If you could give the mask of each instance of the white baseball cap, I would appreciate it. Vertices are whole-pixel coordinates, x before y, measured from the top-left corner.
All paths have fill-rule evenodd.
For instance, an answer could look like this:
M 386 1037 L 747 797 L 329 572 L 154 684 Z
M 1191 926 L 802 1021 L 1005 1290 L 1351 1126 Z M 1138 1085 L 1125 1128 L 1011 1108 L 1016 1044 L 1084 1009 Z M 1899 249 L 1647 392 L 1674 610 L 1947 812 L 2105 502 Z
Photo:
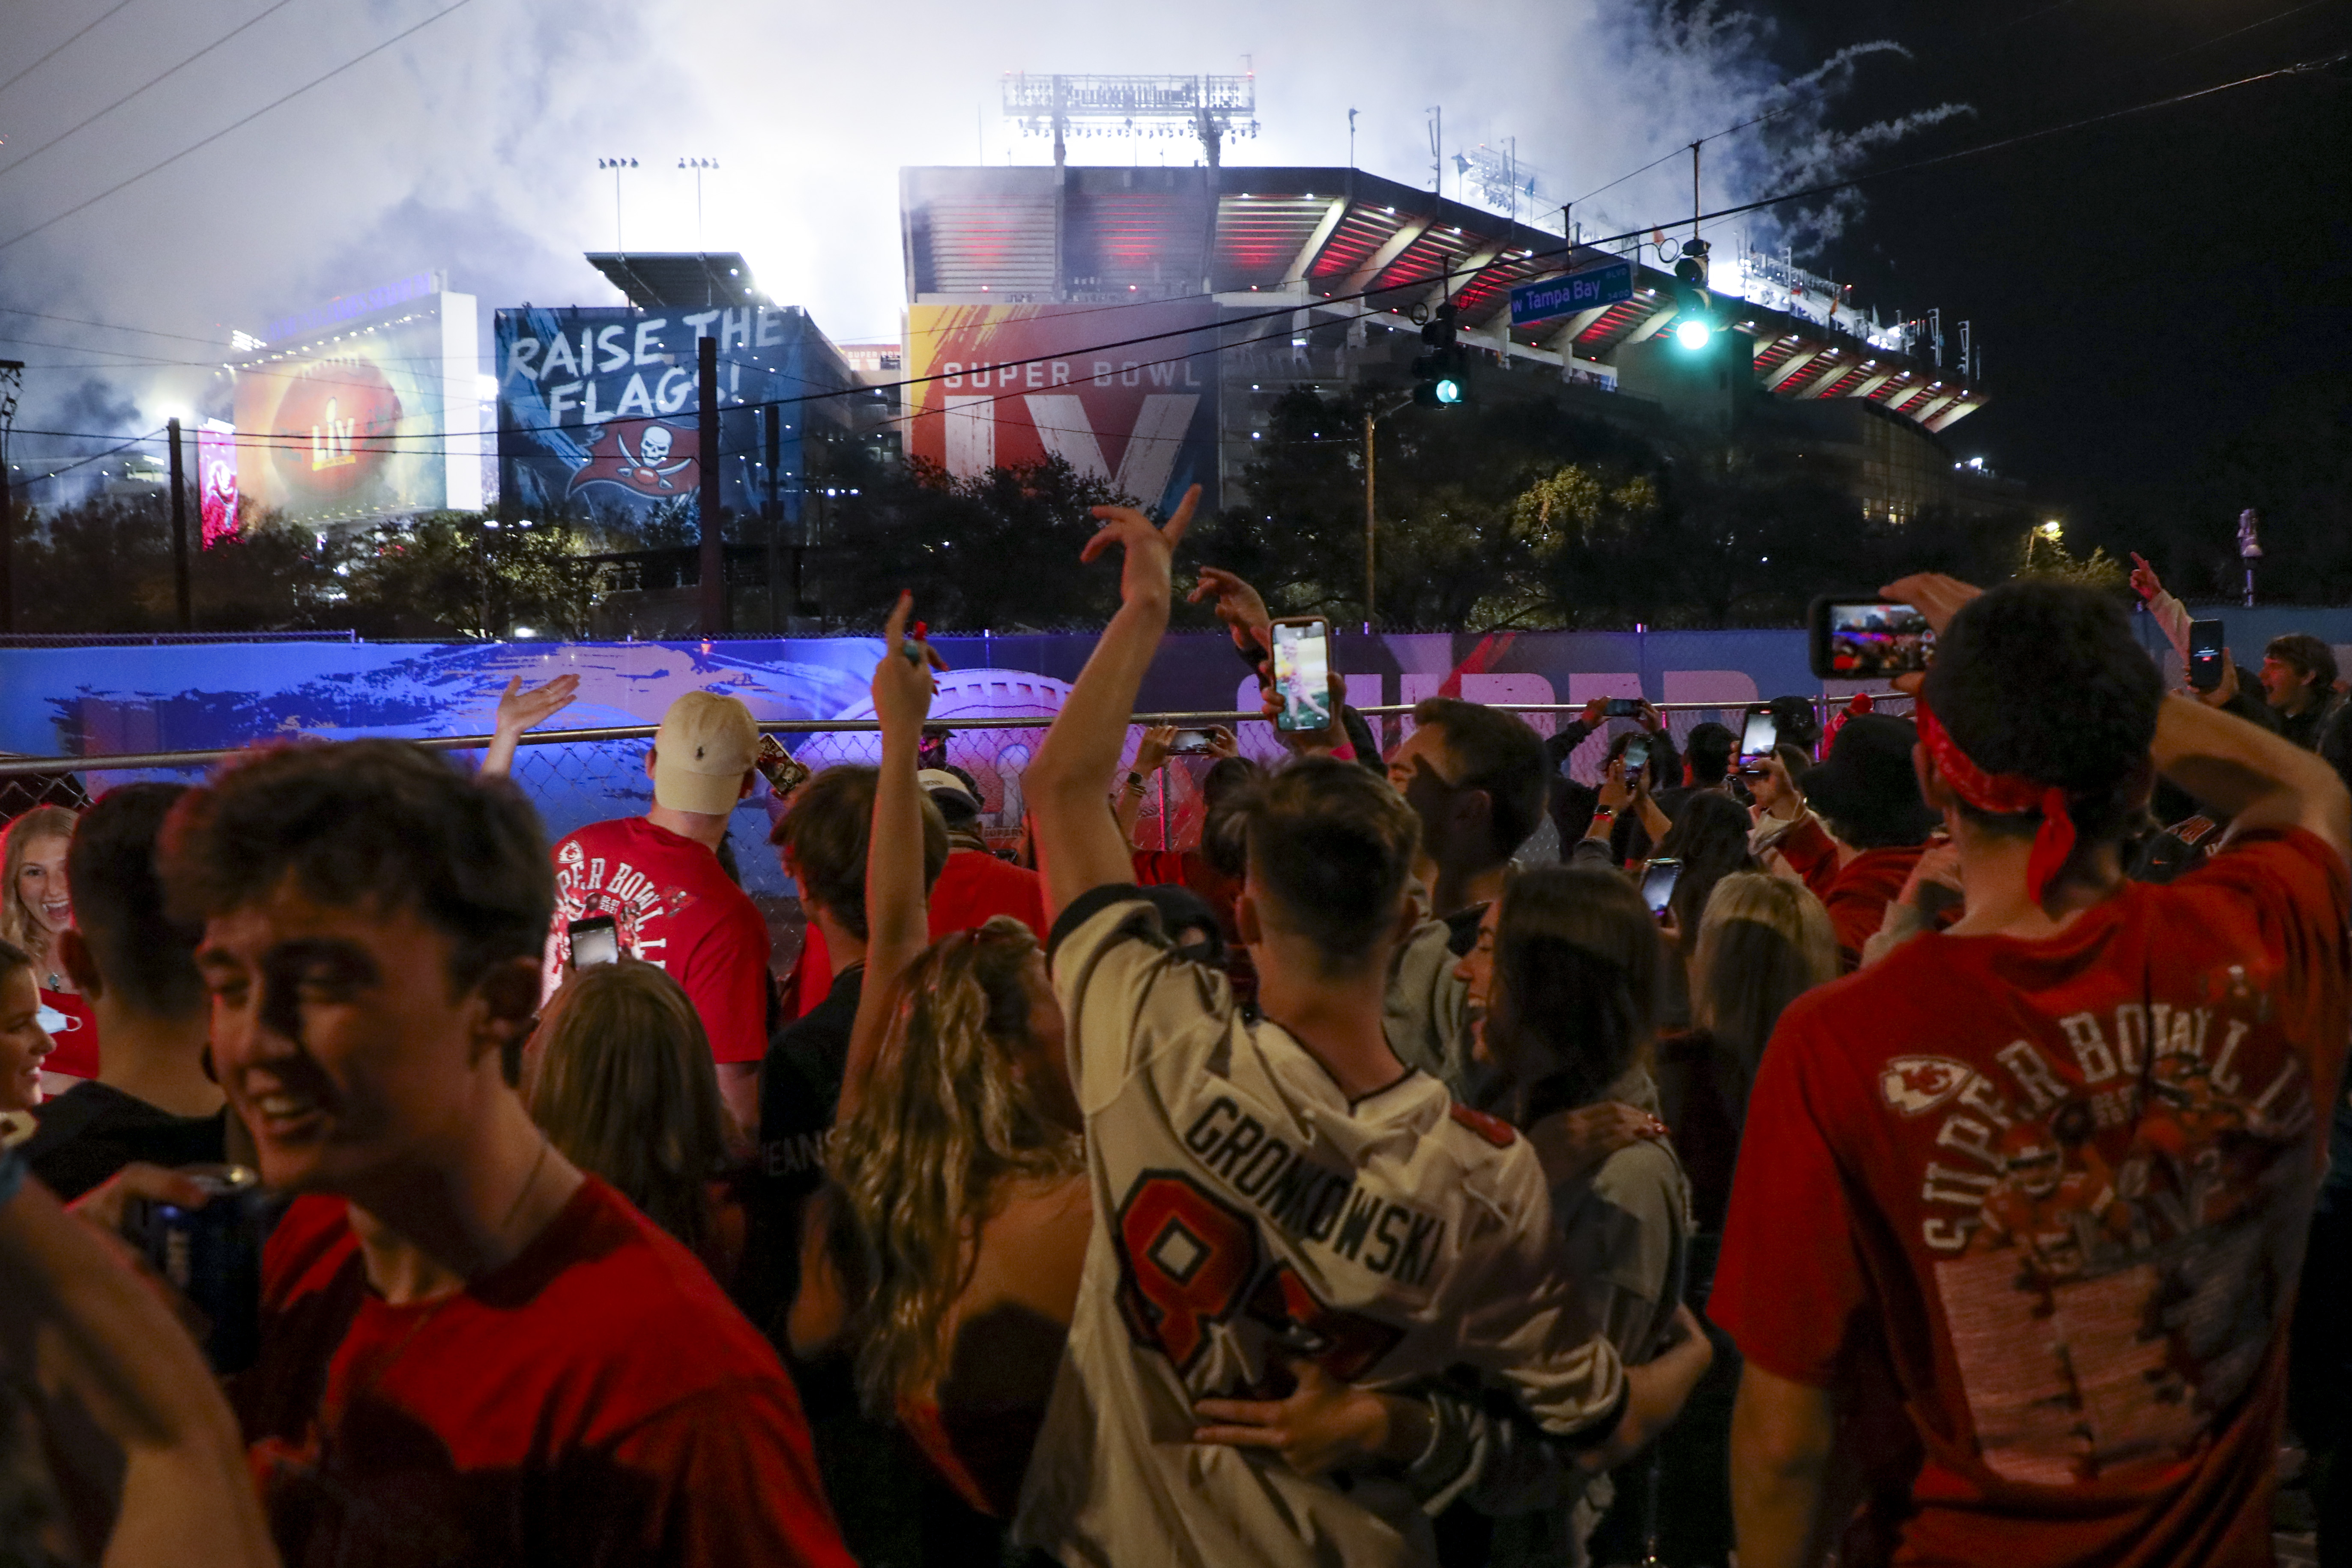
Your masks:
M 703 689 L 680 695 L 665 712 L 655 739 L 654 792 L 656 803 L 668 809 L 709 816 L 730 815 L 740 797 L 743 776 L 753 767 L 759 744 L 757 724 L 746 706 L 738 699 Z
M 982 804 L 973 795 L 970 786 L 953 773 L 941 769 L 922 769 L 918 773 L 918 784 L 927 793 L 951 792 L 962 797 L 977 808 Z

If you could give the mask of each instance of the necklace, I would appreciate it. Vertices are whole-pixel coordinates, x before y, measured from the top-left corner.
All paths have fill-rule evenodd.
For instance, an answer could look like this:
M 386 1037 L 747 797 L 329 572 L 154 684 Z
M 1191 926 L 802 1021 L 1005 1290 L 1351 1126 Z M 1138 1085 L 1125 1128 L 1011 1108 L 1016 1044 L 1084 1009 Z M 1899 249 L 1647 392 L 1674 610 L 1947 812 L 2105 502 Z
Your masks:
M 495 1234 L 499 1238 L 502 1239 L 521 1210 L 524 1203 L 535 1186 L 537 1179 L 546 1162 L 551 1143 L 543 1131 L 541 1147 L 524 1184 L 510 1205 Z

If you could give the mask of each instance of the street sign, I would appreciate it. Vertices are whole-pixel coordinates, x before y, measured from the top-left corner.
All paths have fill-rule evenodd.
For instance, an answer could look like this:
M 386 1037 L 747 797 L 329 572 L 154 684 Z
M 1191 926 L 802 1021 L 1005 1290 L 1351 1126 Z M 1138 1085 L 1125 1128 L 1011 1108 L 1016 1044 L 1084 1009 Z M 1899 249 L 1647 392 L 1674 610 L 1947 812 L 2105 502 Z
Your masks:
M 1619 258 L 1563 275 L 1518 285 L 1510 289 L 1511 325 L 1521 326 L 1631 299 L 1633 288 L 1632 259 Z

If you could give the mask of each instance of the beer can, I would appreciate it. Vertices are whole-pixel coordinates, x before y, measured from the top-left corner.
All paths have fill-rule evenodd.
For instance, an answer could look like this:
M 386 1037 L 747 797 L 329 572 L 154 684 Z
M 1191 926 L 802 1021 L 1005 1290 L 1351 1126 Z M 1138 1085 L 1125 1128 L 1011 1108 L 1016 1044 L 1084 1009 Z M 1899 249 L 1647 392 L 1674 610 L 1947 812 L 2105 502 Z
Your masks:
M 240 1164 L 205 1164 L 180 1168 L 175 1173 L 194 1181 L 211 1194 L 203 1207 L 189 1207 L 158 1200 L 139 1200 L 129 1206 L 124 1229 L 154 1268 L 204 1319 L 203 1348 L 214 1370 L 224 1374 L 243 1370 L 257 1359 L 265 1199 L 257 1172 Z

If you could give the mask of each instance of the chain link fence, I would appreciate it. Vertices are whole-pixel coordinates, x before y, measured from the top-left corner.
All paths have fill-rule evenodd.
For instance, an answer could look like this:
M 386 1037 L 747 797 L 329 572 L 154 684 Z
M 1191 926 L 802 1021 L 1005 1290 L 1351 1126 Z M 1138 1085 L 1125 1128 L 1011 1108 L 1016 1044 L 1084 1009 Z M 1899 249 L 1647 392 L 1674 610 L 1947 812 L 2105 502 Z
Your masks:
M 511 774 L 534 804 L 551 842 L 593 821 L 643 815 L 653 803 L 646 760 L 655 729 L 641 727 L 548 731 L 525 736 Z M 1044 739 L 1050 714 L 943 721 L 931 727 L 926 763 L 961 770 L 978 786 L 982 829 L 992 847 L 1012 853 L 1023 837 L 1022 775 Z M 119 784 L 143 778 L 197 784 L 229 752 L 211 751 L 110 757 L 107 767 L 90 766 L 98 759 L 0 759 L 0 820 L 44 802 L 77 806 Z M 799 952 L 803 923 L 796 891 L 767 838 L 783 808 L 762 778 L 731 823 L 726 853 L 737 879 L 769 918 L 779 974 L 789 971 Z M 1202 815 L 1202 784 L 1215 758 L 1205 754 L 1174 754 L 1149 777 L 1131 839 L 1139 848 L 1182 850 L 1198 847 Z M 879 758 L 879 734 L 870 720 L 762 723 L 813 773 L 838 763 L 872 763 Z M 1127 731 L 1119 770 L 1129 770 L 1150 726 L 1222 727 L 1233 733 L 1238 753 L 1272 766 L 1289 754 L 1272 724 L 1258 716 L 1228 711 L 1138 715 Z M 1679 752 L 1686 749 L 1690 730 L 1711 721 L 1739 731 L 1748 704 L 1662 703 L 1657 705 Z M 1587 739 L 1567 760 L 1568 775 L 1588 784 L 1598 780 L 1611 734 L 1626 724 L 1621 720 Z M 1411 731 L 1410 706 L 1398 704 L 1360 709 L 1385 751 Z M 1579 711 L 1570 704 L 1496 704 L 1549 738 Z M 431 748 L 454 752 L 460 766 L 479 766 L 487 737 L 410 737 Z M 1561 846 L 1548 818 L 1518 853 L 1525 864 L 1558 859 Z M 1908 712 L 1909 699 L 1883 691 L 1874 696 L 1886 711 Z M 1824 721 L 1843 704 L 1840 693 L 1819 700 L 1816 714 Z

